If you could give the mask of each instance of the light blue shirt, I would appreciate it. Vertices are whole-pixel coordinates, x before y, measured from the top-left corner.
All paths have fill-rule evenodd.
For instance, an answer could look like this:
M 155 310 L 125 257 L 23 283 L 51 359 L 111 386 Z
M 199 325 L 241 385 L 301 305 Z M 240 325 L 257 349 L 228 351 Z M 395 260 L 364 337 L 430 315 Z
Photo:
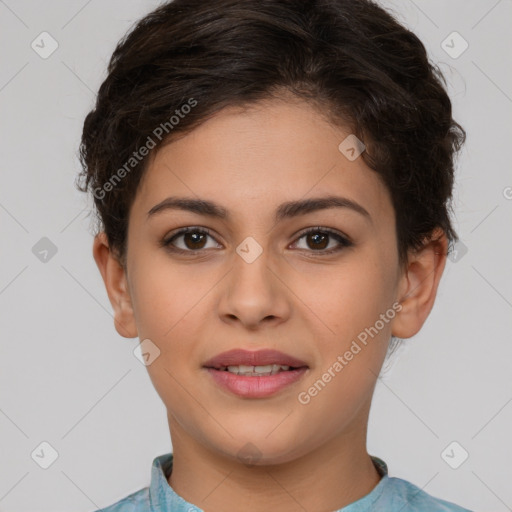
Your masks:
M 378 457 L 370 456 L 373 462 L 382 478 L 375 488 L 368 494 L 347 506 L 334 512 L 472 512 L 453 503 L 431 496 L 413 484 L 402 479 L 388 476 L 388 469 L 386 463 Z M 167 479 L 172 469 L 173 453 L 167 453 L 153 459 L 150 485 L 120 500 L 112 505 L 94 512 L 204 512 L 200 508 L 186 501 L 176 493 L 168 483 Z

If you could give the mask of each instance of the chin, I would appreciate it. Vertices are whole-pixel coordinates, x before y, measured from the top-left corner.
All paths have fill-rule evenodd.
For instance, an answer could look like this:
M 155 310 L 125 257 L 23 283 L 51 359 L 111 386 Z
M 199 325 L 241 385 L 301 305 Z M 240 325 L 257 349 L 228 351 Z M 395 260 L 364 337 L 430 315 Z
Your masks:
M 238 433 L 230 431 L 234 438 L 225 439 L 224 443 L 215 445 L 214 449 L 220 452 L 229 459 L 233 459 L 247 466 L 263 466 L 283 464 L 291 462 L 304 455 L 307 451 L 307 446 L 304 442 L 304 431 L 300 436 L 294 435 L 287 429 L 283 428 L 279 434 L 271 429 L 254 432 L 248 433 L 247 431 Z

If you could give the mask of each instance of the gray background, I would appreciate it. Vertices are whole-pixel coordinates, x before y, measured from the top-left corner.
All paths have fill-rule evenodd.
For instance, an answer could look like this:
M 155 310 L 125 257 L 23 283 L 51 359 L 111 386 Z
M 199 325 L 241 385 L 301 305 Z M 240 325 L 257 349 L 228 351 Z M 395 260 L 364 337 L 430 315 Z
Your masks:
M 0 0 L 0 129 L 1 157 L 0 222 L 2 241 L 0 275 L 1 352 L 0 365 L 0 511 L 88 511 L 110 504 L 148 484 L 153 457 L 171 451 L 165 409 L 151 384 L 145 368 L 134 355 L 138 341 L 123 339 L 114 330 L 111 308 L 92 254 L 91 202 L 73 188 L 79 165 L 76 155 L 84 116 L 93 107 L 94 95 L 105 76 L 106 65 L 116 43 L 134 21 L 160 4 L 156 1 L 26 1 Z M 512 5 L 510 0 L 451 1 L 397 0 L 384 3 L 423 40 L 433 60 L 439 63 L 449 82 L 455 117 L 467 130 L 469 139 L 459 160 L 455 198 L 456 228 L 463 242 L 457 260 L 448 262 L 434 309 L 421 332 L 404 345 L 377 386 L 369 423 L 368 450 L 387 461 L 391 475 L 405 478 L 430 493 L 473 509 L 500 512 L 512 509 L 511 469 L 512 375 L 512 284 L 511 255 L 512 179 L 510 168 L 512 90 L 510 62 Z M 58 43 L 58 49 L 45 60 L 30 46 L 46 30 Z M 458 443 L 449 458 L 453 465 L 466 449 L 470 457 L 454 470 L 442 455 L 453 440 Z M 459 57 L 462 40 L 448 38 L 451 56 L 440 45 L 456 30 L 470 45 Z M 52 451 L 40 443 L 48 442 L 59 456 L 47 469 L 40 468 Z M 58 252 L 40 253 L 43 236 L 51 240 Z

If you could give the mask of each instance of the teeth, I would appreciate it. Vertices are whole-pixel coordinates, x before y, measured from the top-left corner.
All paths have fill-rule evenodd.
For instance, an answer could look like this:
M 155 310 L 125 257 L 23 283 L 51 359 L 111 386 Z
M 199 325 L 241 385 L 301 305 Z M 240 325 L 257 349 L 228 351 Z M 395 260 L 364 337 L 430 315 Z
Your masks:
M 272 365 L 268 365 L 252 366 L 246 365 L 230 366 L 221 368 L 221 370 L 226 370 L 234 374 L 245 376 L 265 376 L 274 375 L 282 371 L 287 371 L 290 367 L 286 365 L 280 365 L 274 364 Z

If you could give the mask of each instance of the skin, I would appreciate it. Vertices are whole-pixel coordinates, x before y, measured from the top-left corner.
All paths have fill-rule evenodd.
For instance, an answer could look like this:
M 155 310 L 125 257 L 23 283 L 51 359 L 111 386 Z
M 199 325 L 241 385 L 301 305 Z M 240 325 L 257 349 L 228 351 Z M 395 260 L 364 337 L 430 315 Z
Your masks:
M 380 479 L 366 449 L 367 425 L 372 396 L 391 335 L 406 339 L 417 333 L 430 313 L 446 261 L 447 241 L 444 234 L 410 255 L 406 267 L 399 267 L 394 212 L 388 189 L 360 157 L 350 162 L 337 148 L 351 131 L 331 124 L 311 105 L 288 97 L 261 102 L 246 109 L 227 107 L 196 129 L 159 150 L 152 158 L 130 211 L 125 268 L 120 264 L 102 232 L 95 238 L 93 252 L 113 308 L 116 329 L 123 337 L 150 339 L 162 352 L 146 369 L 167 410 L 175 462 L 168 482 L 179 495 L 206 511 L 330 511 L 344 507 L 371 492 Z M 231 348 L 276 349 L 305 361 L 310 367 L 301 380 L 269 398 L 245 399 L 220 389 L 201 366 L 208 359 Z M 395 302 L 403 307 L 307 405 L 297 399 L 348 350 L 357 335 L 376 322 Z M 371 220 L 348 208 L 325 209 L 274 223 L 273 212 L 282 202 L 329 195 L 348 197 L 368 210 Z M 187 211 L 166 210 L 148 218 L 149 209 L 171 195 L 212 200 L 228 210 L 232 218 L 223 221 Z M 184 251 L 199 247 L 197 255 L 173 253 L 158 243 L 180 228 L 188 226 L 207 228 L 213 233 L 194 246 L 194 240 L 181 236 L 173 242 Z M 334 230 L 349 238 L 354 245 L 325 256 L 321 252 L 341 245 L 331 236 L 320 249 L 300 231 L 317 226 Z M 249 264 L 235 252 L 240 243 L 250 235 L 264 250 L 256 260 Z M 257 453 L 252 465 L 246 465 L 240 456 L 251 442 Z

